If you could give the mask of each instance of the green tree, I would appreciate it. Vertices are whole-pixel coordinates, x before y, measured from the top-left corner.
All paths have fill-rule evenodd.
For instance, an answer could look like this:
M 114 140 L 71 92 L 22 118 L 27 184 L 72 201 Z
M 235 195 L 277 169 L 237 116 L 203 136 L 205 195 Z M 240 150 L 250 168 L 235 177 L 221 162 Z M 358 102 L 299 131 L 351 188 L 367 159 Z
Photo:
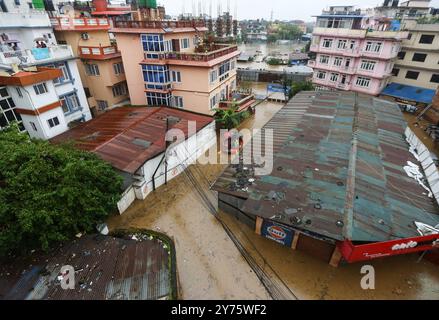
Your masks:
M 294 97 L 296 94 L 302 91 L 312 91 L 315 89 L 311 81 L 304 81 L 302 82 L 293 82 L 291 85 L 290 98 Z
M 116 207 L 117 202 L 120 198 L 122 179 L 109 165 L 91 153 L 78 150 L 69 145 L 54 145 L 46 141 L 30 139 L 28 135 L 19 132 L 18 128 L 15 124 L 0 132 L 0 255 L 5 255 L 12 251 L 22 253 L 32 249 L 41 249 L 46 250 L 54 245 L 72 238 L 79 232 L 92 232 L 97 224 L 103 221 Z
M 236 104 L 232 104 L 229 108 L 225 109 L 223 109 L 219 108 L 215 110 L 215 118 L 216 122 L 223 126 L 225 129 L 230 130 L 239 126 L 240 123 L 249 116 L 248 112 L 246 111 L 242 112 L 238 112 L 238 107 Z

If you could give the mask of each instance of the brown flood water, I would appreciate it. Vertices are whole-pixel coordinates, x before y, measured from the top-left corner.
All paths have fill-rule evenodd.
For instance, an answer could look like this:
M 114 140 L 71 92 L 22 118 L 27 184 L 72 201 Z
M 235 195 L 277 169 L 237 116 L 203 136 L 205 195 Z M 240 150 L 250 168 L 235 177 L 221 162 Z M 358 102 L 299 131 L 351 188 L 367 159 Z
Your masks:
M 155 230 L 165 233 L 174 239 L 176 245 L 178 273 L 181 299 L 271 299 L 269 294 L 218 222 L 211 214 L 184 174 L 182 174 L 152 194 L 145 201 L 136 201 L 124 215 L 111 217 L 108 222 L 111 229 L 135 227 Z M 249 228 L 226 214 L 220 213 L 221 218 L 236 235 L 252 255 L 262 257 L 265 261 L 263 265 L 269 265 L 299 299 L 439 299 L 439 268 L 426 261 L 417 262 L 418 256 L 412 255 L 388 258 L 370 263 L 376 269 L 376 290 L 363 291 L 360 286 L 362 264 L 345 265 L 336 269 L 303 253 L 294 251 L 258 236 Z M 278 104 L 262 103 L 257 108 L 255 116 L 247 120 L 242 127 L 251 128 L 261 128 L 282 106 Z M 197 165 L 196 171 L 203 173 L 210 182 L 214 182 L 224 169 L 223 165 Z

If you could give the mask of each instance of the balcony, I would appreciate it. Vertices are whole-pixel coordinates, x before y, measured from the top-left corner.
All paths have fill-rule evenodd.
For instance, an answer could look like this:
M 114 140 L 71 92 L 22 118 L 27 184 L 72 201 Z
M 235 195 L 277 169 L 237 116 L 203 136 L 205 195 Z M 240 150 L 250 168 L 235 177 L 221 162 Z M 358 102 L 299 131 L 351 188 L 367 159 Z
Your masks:
M 313 29 L 313 35 L 327 36 L 335 38 L 357 38 L 362 39 L 360 38 L 365 38 L 367 31 L 367 30 L 350 29 L 344 28 L 326 28 L 318 27 Z
M 114 28 L 118 28 L 141 29 L 166 29 L 187 28 L 206 28 L 206 23 L 202 20 L 191 20 L 171 21 L 162 21 L 114 21 Z
M 79 53 L 79 57 L 84 59 L 101 60 L 111 59 L 117 57 L 121 55 L 119 51 L 117 50 L 117 46 L 79 46 L 78 49 Z
M 110 20 L 106 18 L 80 18 L 60 17 L 56 17 L 50 19 L 51 24 L 54 29 L 58 31 L 69 30 L 85 30 L 83 31 L 92 30 L 106 30 L 110 29 L 111 25 L 110 24 Z
M 0 63 L 8 65 L 13 64 L 36 65 L 40 64 L 49 63 L 54 60 L 62 60 L 74 57 L 73 51 L 69 45 L 57 45 L 53 46 L 49 46 L 48 48 L 37 48 L 27 49 L 19 51 L 0 52 Z
M 255 95 L 250 92 L 238 92 L 238 91 L 232 93 L 227 100 L 224 100 L 220 102 L 219 107 L 221 109 L 228 109 L 233 106 L 238 107 L 237 112 L 240 112 L 245 111 L 253 105 L 256 100 L 255 99 Z
M 174 52 L 162 53 L 158 54 L 158 59 L 145 59 L 148 60 L 153 60 L 151 61 L 158 60 L 174 60 L 186 62 L 209 62 L 216 59 L 223 57 L 232 53 L 236 53 L 236 55 L 239 55 L 238 47 L 237 45 L 219 44 L 214 44 L 213 51 L 201 53 L 188 53 Z

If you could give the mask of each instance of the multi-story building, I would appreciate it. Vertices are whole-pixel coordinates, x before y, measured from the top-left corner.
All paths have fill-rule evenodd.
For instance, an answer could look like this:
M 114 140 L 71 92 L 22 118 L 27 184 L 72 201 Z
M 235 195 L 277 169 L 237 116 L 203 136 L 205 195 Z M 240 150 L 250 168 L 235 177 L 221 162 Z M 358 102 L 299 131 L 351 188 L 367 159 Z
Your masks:
M 13 121 L 18 121 L 22 129 L 26 129 L 31 136 L 46 139 L 50 138 L 68 129 L 73 123 L 90 120 L 91 115 L 76 62 L 76 58 L 70 46 L 58 44 L 56 39 L 47 13 L 43 10 L 32 9 L 26 4 L 19 4 L 15 1 L 2 1 L 3 10 L 0 14 L 0 68 L 2 72 L 0 104 L 3 112 L 0 116 L 0 128 L 6 126 Z
M 401 41 L 408 37 L 408 32 L 392 31 L 387 31 L 391 28 L 389 24 L 382 24 L 349 5 L 348 7 L 331 7 L 318 16 L 311 45 L 310 50 L 316 53 L 316 60 L 309 62 L 309 66 L 314 68 L 313 82 L 319 89 L 334 89 L 367 93 L 377 96 L 388 83 L 394 66 L 394 62 L 401 47 Z
M 203 21 L 120 21 L 115 23 L 114 27 L 111 31 L 116 35 L 118 47 L 121 52 L 132 105 L 164 105 L 176 107 L 205 114 L 213 114 L 215 108 L 219 107 L 221 101 L 228 101 L 236 88 L 236 59 L 240 53 L 236 45 L 216 44 L 208 43 L 202 39 L 207 29 Z
M 398 55 L 398 59 L 395 64 L 393 71 L 393 75 L 392 82 L 436 90 L 439 84 L 439 24 L 419 24 L 415 23 L 412 27 L 407 27 L 409 34 L 408 39 L 404 40 L 402 44 L 402 48 Z
M 55 35 L 59 42 L 70 45 L 75 55 L 81 59 L 78 65 L 80 74 L 88 100 L 91 109 L 94 115 L 98 114 L 112 108 L 124 105 L 129 104 L 129 95 L 122 58 L 115 41 L 110 38 L 109 31 L 111 27 L 111 20 L 104 15 L 120 15 L 129 14 L 129 11 L 111 11 L 107 6 L 105 1 L 94 1 L 94 6 L 98 11 L 91 12 L 92 17 L 84 17 L 77 11 L 62 15 L 51 17 L 51 23 L 55 30 Z

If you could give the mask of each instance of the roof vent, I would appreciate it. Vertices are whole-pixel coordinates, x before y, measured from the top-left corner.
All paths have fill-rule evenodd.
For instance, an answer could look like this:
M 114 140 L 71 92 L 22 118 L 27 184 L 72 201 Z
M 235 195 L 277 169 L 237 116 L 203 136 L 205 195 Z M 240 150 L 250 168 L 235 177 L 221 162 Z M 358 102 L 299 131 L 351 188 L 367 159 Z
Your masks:
M 150 147 L 152 143 L 149 141 L 143 140 L 145 139 L 135 138 L 132 142 L 132 143 L 145 149 L 149 148 Z

